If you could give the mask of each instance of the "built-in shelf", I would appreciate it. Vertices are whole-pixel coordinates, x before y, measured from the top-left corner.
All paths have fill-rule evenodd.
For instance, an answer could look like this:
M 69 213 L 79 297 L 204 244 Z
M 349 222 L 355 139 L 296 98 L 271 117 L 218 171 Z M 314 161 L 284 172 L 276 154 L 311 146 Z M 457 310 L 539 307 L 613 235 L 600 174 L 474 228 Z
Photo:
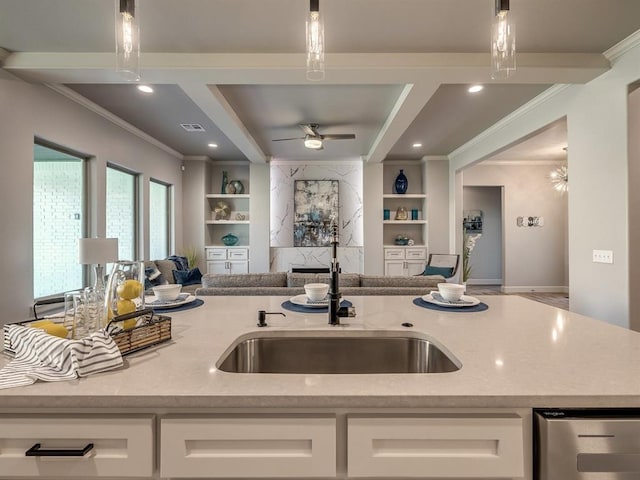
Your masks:
M 425 248 L 424 244 L 405 245 L 389 244 L 385 244 L 384 243 L 383 248 Z
M 425 194 L 383 194 L 383 198 L 390 198 L 403 199 L 401 198 L 410 199 L 423 199 L 427 197 L 427 195 Z
M 236 199 L 248 199 L 250 198 L 250 194 L 206 194 L 205 197 L 208 198 L 217 198 Z
M 208 224 L 212 224 L 239 225 L 249 225 L 251 221 L 247 220 L 208 220 L 204 223 Z
M 425 220 L 383 220 L 383 224 L 397 224 L 395 225 L 403 224 L 412 224 L 416 225 L 421 224 L 425 224 L 428 222 Z

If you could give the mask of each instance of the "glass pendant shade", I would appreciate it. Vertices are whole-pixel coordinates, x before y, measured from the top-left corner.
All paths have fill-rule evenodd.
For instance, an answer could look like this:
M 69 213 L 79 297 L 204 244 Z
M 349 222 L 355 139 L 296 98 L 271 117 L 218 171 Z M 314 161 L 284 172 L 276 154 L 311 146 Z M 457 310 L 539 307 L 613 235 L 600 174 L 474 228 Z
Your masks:
M 506 79 L 516 68 L 516 41 L 515 26 L 509 14 L 509 10 L 498 10 L 497 7 L 492 26 L 491 51 L 491 75 L 492 79 Z
M 129 81 L 140 81 L 140 40 L 139 17 L 139 6 L 136 8 L 135 0 L 115 0 L 115 28 L 116 50 L 116 71 L 122 74 L 125 79 Z
M 568 169 L 566 165 L 563 165 L 552 171 L 549 176 L 551 182 L 554 189 L 559 192 L 563 194 L 568 191 Z
M 306 27 L 307 66 L 307 79 L 314 81 L 323 80 L 325 75 L 324 66 L 324 26 L 319 10 L 319 0 L 311 0 L 310 5 L 310 10 L 307 18 Z

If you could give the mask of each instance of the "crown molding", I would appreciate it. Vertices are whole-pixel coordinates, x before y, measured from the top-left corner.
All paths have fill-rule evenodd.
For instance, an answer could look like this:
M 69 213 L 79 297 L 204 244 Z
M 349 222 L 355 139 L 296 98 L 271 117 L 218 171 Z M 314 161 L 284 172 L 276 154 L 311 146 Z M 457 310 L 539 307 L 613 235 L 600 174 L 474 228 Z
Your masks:
M 518 109 L 500 120 L 484 131 L 449 154 L 448 159 L 453 160 L 458 156 L 474 148 L 488 138 L 494 135 L 510 123 L 525 115 L 564 91 L 573 86 L 569 84 L 558 84 L 552 86 Z
M 616 61 L 621 57 L 632 49 L 638 47 L 640 44 L 640 30 L 638 30 L 615 45 L 604 52 L 603 55 L 612 63 Z
M 174 157 L 180 160 L 184 159 L 183 155 L 170 147 L 151 136 L 117 116 L 107 110 L 84 97 L 71 89 L 62 85 L 44 83 L 45 86 L 73 101 L 85 108 L 99 115 L 114 124 L 145 141 L 159 148 Z

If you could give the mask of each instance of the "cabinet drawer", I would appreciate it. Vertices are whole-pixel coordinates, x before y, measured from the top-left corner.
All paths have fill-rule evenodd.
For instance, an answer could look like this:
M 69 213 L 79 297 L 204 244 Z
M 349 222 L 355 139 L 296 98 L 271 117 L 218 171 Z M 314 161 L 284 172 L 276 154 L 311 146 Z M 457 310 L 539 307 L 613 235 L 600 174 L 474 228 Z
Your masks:
M 384 249 L 384 255 L 386 260 L 404 259 L 404 249 Z
M 248 260 L 249 256 L 248 251 L 248 249 L 241 248 L 239 249 L 229 249 L 228 252 L 228 259 L 231 260 Z
M 11 478 L 31 476 L 68 478 L 73 477 L 89 478 L 94 477 L 149 477 L 153 475 L 154 463 L 154 437 L 152 416 L 120 417 L 96 417 L 0 416 L 0 478 Z M 26 456 L 25 452 L 36 444 L 40 444 L 40 455 L 42 450 L 65 449 L 81 450 L 90 443 L 94 446 L 83 456 Z
M 207 260 L 226 260 L 227 258 L 227 250 L 223 248 L 209 248 L 207 249 L 206 250 Z
M 406 257 L 406 259 L 411 260 L 426 259 L 426 249 L 422 248 L 408 248 L 405 253 Z
M 348 477 L 397 477 L 400 471 L 404 477 L 438 478 L 445 477 L 468 478 L 507 478 L 524 476 L 523 422 L 521 417 L 515 415 L 493 416 L 449 416 L 384 418 L 362 417 L 348 417 Z
M 336 423 L 333 417 L 258 418 L 225 416 L 200 418 L 166 417 L 161 419 L 161 451 L 160 472 L 162 477 L 180 478 L 199 477 L 213 478 L 248 477 L 332 477 L 336 475 Z

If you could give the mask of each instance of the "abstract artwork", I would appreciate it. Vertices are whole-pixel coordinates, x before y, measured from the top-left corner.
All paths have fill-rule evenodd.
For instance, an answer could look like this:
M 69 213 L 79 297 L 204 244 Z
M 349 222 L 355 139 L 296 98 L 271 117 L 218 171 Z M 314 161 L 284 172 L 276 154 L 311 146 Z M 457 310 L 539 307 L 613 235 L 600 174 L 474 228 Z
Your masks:
M 313 247 L 330 245 L 331 239 L 331 227 L 333 222 L 338 223 L 338 202 L 339 180 L 296 180 L 294 188 L 294 226 L 293 231 L 295 247 Z

